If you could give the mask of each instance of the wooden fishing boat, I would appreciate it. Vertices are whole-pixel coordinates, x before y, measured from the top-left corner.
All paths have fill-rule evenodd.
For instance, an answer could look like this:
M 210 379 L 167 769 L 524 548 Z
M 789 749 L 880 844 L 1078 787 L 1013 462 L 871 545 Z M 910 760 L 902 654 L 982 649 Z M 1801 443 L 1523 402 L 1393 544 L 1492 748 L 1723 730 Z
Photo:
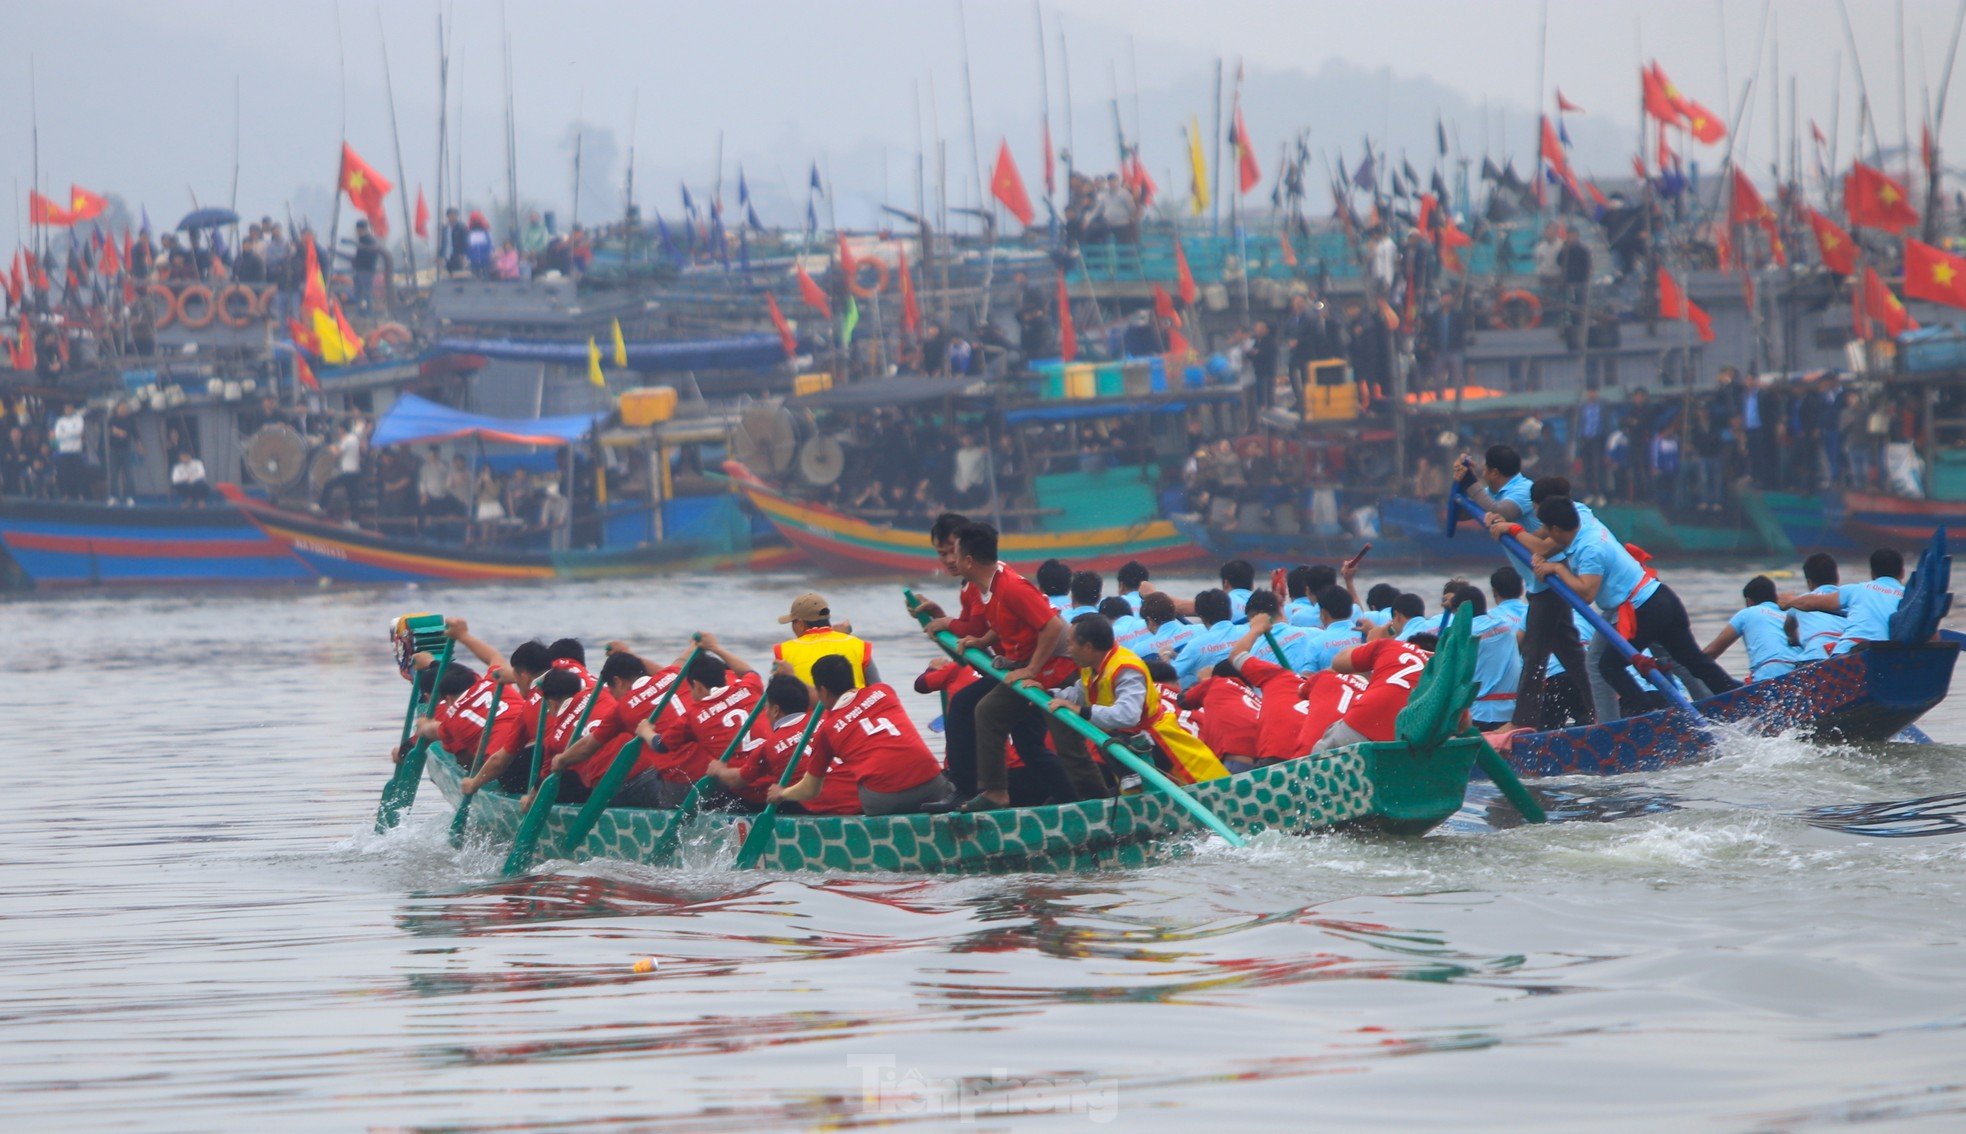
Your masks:
M 924 530 L 876 524 L 820 504 L 798 500 L 756 478 L 744 465 L 728 461 L 725 466 L 752 504 L 788 542 L 829 569 L 858 573 L 931 575 L 941 570 Z M 1156 519 L 1119 526 L 1089 527 L 1056 531 L 1004 533 L 1000 538 L 999 557 L 1021 571 L 1030 571 L 1043 561 L 1056 556 L 1077 568 L 1110 572 L 1132 559 L 1154 568 L 1202 562 L 1207 556 L 1172 521 Z
M 1920 547 L 1932 540 L 1939 528 L 1966 528 L 1966 501 L 1954 500 L 1912 499 L 1877 493 L 1846 491 L 1841 494 L 1843 529 L 1857 546 L 1866 549 L 1879 546 L 1906 548 Z
M 0 498 L 0 544 L 31 586 L 47 588 L 102 585 L 189 586 L 193 585 L 290 584 L 312 582 L 315 573 L 284 544 L 263 533 L 239 508 L 220 504 L 203 508 L 160 506 L 119 507 L 106 504 L 39 501 Z

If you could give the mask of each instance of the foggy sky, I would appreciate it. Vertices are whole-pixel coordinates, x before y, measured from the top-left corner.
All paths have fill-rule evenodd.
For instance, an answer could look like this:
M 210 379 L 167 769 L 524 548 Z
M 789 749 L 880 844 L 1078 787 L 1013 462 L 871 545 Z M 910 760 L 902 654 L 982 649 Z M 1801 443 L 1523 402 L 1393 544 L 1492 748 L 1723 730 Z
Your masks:
M 797 224 L 808 163 L 822 160 L 839 188 L 842 223 L 867 224 L 883 199 L 911 207 L 919 105 L 924 135 L 946 143 L 952 204 L 974 195 L 954 0 L 731 0 L 674 4 L 617 0 L 508 0 L 521 197 L 565 209 L 573 200 L 567 142 L 576 117 L 588 124 L 583 211 L 616 204 L 631 144 L 640 199 L 674 216 L 678 178 L 708 189 L 721 128 L 727 208 L 741 161 L 767 224 Z M 1530 158 L 1539 51 L 1537 0 L 1255 3 L 1179 0 L 1044 0 L 1053 136 L 1066 141 L 1060 27 L 1069 46 L 1073 133 L 1084 166 L 1111 167 L 1114 88 L 1127 132 L 1140 132 L 1149 169 L 1170 194 L 1186 193 L 1179 129 L 1190 113 L 1209 123 L 1213 60 L 1244 61 L 1249 127 L 1268 175 L 1283 135 L 1309 127 L 1312 147 L 1357 156 L 1360 133 L 1385 133 L 1426 170 L 1436 110 L 1446 113 L 1463 155 Z M 235 81 L 242 94 L 238 203 L 244 213 L 325 212 L 342 128 L 335 5 L 327 0 L 174 0 L 162 3 L 0 1 L 0 74 L 9 113 L 0 119 L 0 185 L 19 226 L 30 176 L 29 56 L 37 74 L 42 186 L 59 196 L 70 182 L 117 194 L 167 226 L 192 203 L 224 203 L 232 196 Z M 1547 93 L 1557 87 L 1590 113 L 1569 120 L 1579 166 L 1615 177 L 1628 169 L 1635 136 L 1638 60 L 1656 56 L 1686 94 L 1730 116 L 1755 60 L 1762 5 L 1748 0 L 1558 0 L 1549 6 Z M 968 0 L 966 10 L 982 161 L 1006 135 L 1035 193 L 1038 179 L 1039 68 L 1030 0 Z M 1761 66 L 1766 75 L 1780 52 L 1783 131 L 1788 129 L 1789 76 L 1799 78 L 1801 130 L 1813 119 L 1839 138 L 1839 162 L 1849 160 L 1857 117 L 1856 79 L 1835 0 L 1779 0 Z M 500 7 L 494 3 L 461 3 L 454 8 L 453 115 L 461 95 L 465 192 L 480 207 L 504 189 Z M 409 192 L 435 187 L 436 4 L 393 2 L 383 8 Z M 378 7 L 349 1 L 338 8 L 347 68 L 346 137 L 387 177 L 397 176 L 379 52 Z M 1895 3 L 1849 0 L 1879 135 L 1892 148 L 1900 134 Z M 1952 0 L 1913 0 L 1905 5 L 1909 116 L 1922 115 L 1923 88 L 1937 88 L 1953 14 Z M 1774 148 L 1770 84 L 1762 83 L 1745 129 L 1746 164 L 1764 178 Z M 1951 115 L 1941 143 L 1966 155 L 1966 114 Z M 1833 66 L 1841 54 L 1841 113 L 1832 118 Z M 1694 151 L 1708 169 L 1720 163 L 1717 147 Z

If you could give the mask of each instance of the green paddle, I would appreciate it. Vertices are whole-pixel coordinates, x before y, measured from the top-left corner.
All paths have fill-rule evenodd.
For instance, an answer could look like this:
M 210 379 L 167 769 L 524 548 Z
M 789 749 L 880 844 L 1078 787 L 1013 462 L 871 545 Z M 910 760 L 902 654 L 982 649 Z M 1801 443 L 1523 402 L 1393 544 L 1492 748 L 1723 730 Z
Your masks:
M 643 746 L 641 739 L 637 736 L 622 747 L 566 832 L 563 845 L 565 853 L 570 855 L 576 852 L 609 804 L 635 763 Z M 653 721 L 658 718 L 687 679 L 687 673 L 703 648 L 698 644 L 691 651 L 682 664 L 676 679 L 660 697 L 646 719 Z
M 1212 812 L 1171 781 L 1150 762 L 1141 758 L 1125 745 L 1075 713 L 1058 712 L 1051 707 L 1049 697 L 1039 690 L 1018 685 L 1011 687 L 1051 718 L 1060 722 L 1108 755 L 1141 776 L 1145 783 L 1237 848 L 1245 845 L 1245 841 Z M 962 651 L 954 634 L 944 631 L 933 636 L 937 644 L 954 659 L 971 664 L 982 675 L 997 672 L 992 659 L 980 650 Z M 904 590 L 910 609 L 914 610 L 921 600 L 910 590 Z M 931 619 L 925 610 L 918 610 L 915 616 L 924 627 Z
M 403 812 L 412 805 L 421 781 L 430 741 L 419 741 L 414 747 L 404 752 L 381 795 L 374 828 L 376 833 L 381 834 L 397 825 Z M 428 702 L 422 702 L 423 706 L 434 705 L 452 657 L 456 641 L 447 639 L 438 663 Z M 417 683 L 413 679 L 410 701 L 410 710 L 403 730 L 402 745 L 408 745 L 421 700 Z
M 503 683 L 495 681 L 491 703 L 472 764 L 469 770 L 469 775 L 475 776 L 481 768 L 486 758 L 489 743 L 502 698 Z M 473 793 L 463 795 L 456 810 L 449 834 L 449 840 L 452 848 L 462 847 L 471 802 L 476 797 Z
M 734 867 L 739 870 L 752 868 L 761 856 L 768 851 L 775 841 L 775 822 L 780 804 L 774 801 L 768 804 L 756 819 L 739 850 Z M 779 787 L 789 786 L 793 782 L 813 732 L 823 715 L 816 703 L 809 712 L 809 718 L 779 780 Z
M 1279 666 L 1286 669 L 1292 668 L 1283 649 L 1275 636 L 1272 628 L 1265 628 L 1263 635 L 1265 640 L 1271 648 Z
M 657 839 L 651 852 L 651 859 L 655 861 L 665 860 L 677 850 L 685 825 L 694 818 L 700 809 L 700 800 L 703 793 L 721 786 L 715 778 L 706 774 L 695 782 L 679 808 L 675 812 L 669 825 Z M 761 690 L 756 703 L 719 757 L 717 762 L 727 762 L 739 747 L 767 703 Z
M 1464 735 L 1480 738 L 1480 747 L 1477 753 L 1477 762 L 1500 791 L 1529 823 L 1538 824 L 1547 822 L 1547 813 L 1538 801 L 1522 782 L 1507 762 L 1478 731 L 1471 730 Z
M 514 842 L 502 867 L 502 873 L 508 876 L 517 876 L 529 869 L 541 833 L 559 794 L 562 772 L 553 771 L 535 785 L 533 802 L 523 817 L 514 838 Z M 570 736 L 569 746 L 582 737 L 601 691 L 598 676 L 595 686 Z M 540 763 L 536 757 L 532 778 L 537 782 Z

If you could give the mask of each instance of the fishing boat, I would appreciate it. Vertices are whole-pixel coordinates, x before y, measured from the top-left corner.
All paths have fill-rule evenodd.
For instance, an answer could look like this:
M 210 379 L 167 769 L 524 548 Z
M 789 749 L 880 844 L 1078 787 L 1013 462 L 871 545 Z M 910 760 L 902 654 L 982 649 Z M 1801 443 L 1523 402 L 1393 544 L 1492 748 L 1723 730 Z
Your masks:
M 236 507 L 116 506 L 105 504 L 0 498 L 0 545 L 18 567 L 26 586 L 54 588 L 108 585 L 153 585 L 157 586 L 294 584 L 312 582 L 316 574 L 285 545 L 262 532 L 247 515 Z
M 1799 665 L 1787 675 L 1756 682 L 1693 703 L 1705 721 L 1695 721 L 1678 709 L 1664 709 L 1603 723 L 1497 737 L 1496 744 L 1516 771 L 1526 776 L 1611 775 L 1656 770 L 1713 756 L 1719 735 L 1729 731 L 1769 736 L 1797 729 L 1829 742 L 1870 743 L 1892 740 L 1945 699 L 1961 648 L 1961 638 L 1938 631 L 1938 622 L 1950 608 L 1950 562 L 1941 531 L 1923 555 L 1891 627 L 1892 641 L 1871 643 L 1850 652 Z

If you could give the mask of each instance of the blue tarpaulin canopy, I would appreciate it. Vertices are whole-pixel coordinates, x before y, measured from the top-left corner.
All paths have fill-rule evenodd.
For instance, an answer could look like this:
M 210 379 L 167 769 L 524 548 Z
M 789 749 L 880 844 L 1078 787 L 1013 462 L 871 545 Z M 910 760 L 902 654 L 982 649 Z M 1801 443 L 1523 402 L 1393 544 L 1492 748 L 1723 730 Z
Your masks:
M 663 373 L 702 370 L 767 370 L 782 366 L 786 360 L 782 339 L 773 332 L 715 339 L 625 343 L 629 369 L 644 373 Z M 588 341 L 544 341 L 450 337 L 438 341 L 441 349 L 511 361 L 556 363 L 584 369 L 588 363 Z M 603 339 L 601 349 L 611 368 L 611 357 Z
M 539 445 L 569 445 L 585 436 L 604 415 L 599 413 L 528 419 L 508 419 L 464 412 L 409 393 L 404 395 L 380 419 L 370 443 L 375 446 L 438 442 L 468 437 L 486 440 Z

